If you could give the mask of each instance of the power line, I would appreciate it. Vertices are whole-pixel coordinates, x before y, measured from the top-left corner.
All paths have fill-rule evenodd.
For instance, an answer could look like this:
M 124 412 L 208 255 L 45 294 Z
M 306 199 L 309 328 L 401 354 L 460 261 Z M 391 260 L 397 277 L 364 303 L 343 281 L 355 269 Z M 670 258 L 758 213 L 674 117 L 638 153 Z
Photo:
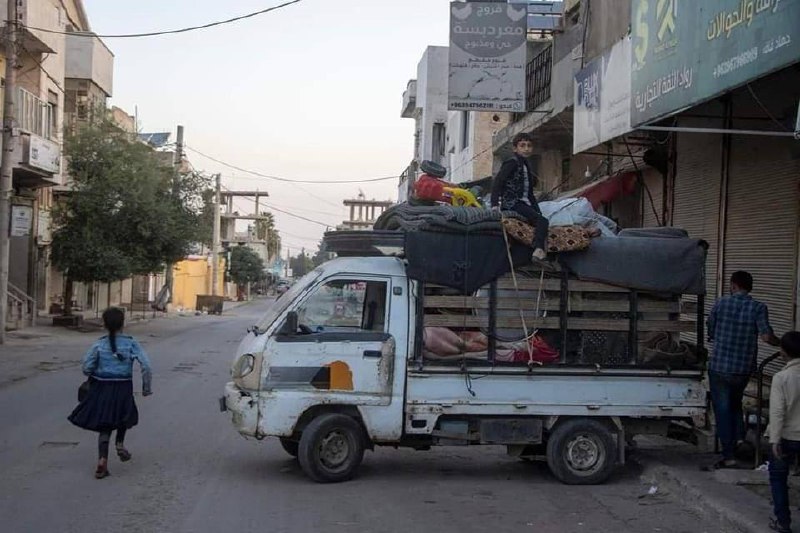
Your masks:
M 342 204 L 336 204 L 319 196 L 316 195 L 307 189 L 298 184 L 294 183 L 290 185 L 292 185 L 304 193 L 313 198 L 325 204 L 330 206 L 339 208 L 343 207 Z M 230 178 L 244 180 L 261 181 L 261 178 L 255 177 L 229 175 Z M 334 216 L 339 216 L 338 214 Z
M 279 5 L 243 15 L 223 20 L 196 26 L 187 27 L 178 29 L 152 32 L 127 34 L 114 34 L 102 35 L 89 32 L 67 32 L 34 27 L 24 26 L 26 29 L 39 31 L 52 34 L 71 35 L 82 37 L 113 38 L 134 38 L 149 37 L 173 34 L 177 34 L 229 24 L 264 14 L 301 2 L 303 0 L 293 0 Z
M 321 215 L 336 217 L 340 217 L 342 215 L 318 210 L 315 210 L 293 207 L 290 208 L 299 211 L 304 212 Z M 239 197 L 234 200 L 243 200 L 255 204 L 255 200 L 253 198 L 245 197 Z M 223 186 L 226 191 L 232 191 L 230 188 Z M 264 205 L 263 203 L 259 205 Z
M 22 49 L 37 65 L 41 70 L 61 92 L 63 95 L 66 92 L 57 79 L 52 76 L 43 65 L 44 60 L 40 60 L 35 57 L 22 43 L 19 43 Z
M 272 206 L 265 204 L 265 207 L 284 214 L 309 222 L 328 228 L 332 227 L 333 225 L 322 222 L 301 216 Z
M 341 184 L 364 183 L 375 182 L 399 179 L 400 176 L 391 176 L 376 178 L 372 178 L 352 180 L 300 180 L 264 174 L 259 172 L 242 168 L 207 155 L 185 144 L 185 148 L 205 158 L 217 163 L 235 170 L 264 178 L 286 183 L 326 185 L 327 184 Z
M 755 101 L 768 117 L 784 131 L 793 131 L 774 116 L 764 104 L 761 100 L 756 94 L 749 83 L 746 86 L 750 94 Z

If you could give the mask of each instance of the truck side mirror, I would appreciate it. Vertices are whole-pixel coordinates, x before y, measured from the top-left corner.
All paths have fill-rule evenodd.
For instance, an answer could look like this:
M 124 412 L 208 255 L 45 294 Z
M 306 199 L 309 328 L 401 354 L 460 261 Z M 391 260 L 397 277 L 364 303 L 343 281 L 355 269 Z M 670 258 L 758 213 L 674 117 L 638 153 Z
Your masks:
M 290 311 L 287 315 L 286 321 L 281 329 L 280 333 L 281 335 L 290 336 L 296 335 L 298 328 L 299 321 L 297 311 Z

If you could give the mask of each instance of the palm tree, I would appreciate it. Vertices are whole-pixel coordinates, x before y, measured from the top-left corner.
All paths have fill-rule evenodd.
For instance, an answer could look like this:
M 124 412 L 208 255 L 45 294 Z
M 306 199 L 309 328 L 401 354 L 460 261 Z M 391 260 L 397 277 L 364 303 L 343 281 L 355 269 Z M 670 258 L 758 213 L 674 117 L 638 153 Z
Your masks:
M 275 222 L 274 215 L 269 212 L 262 212 L 261 215 L 267 218 L 256 221 L 256 235 L 259 240 L 266 241 L 267 250 L 270 261 L 280 254 L 281 244 L 281 238 L 279 232 L 275 227 Z

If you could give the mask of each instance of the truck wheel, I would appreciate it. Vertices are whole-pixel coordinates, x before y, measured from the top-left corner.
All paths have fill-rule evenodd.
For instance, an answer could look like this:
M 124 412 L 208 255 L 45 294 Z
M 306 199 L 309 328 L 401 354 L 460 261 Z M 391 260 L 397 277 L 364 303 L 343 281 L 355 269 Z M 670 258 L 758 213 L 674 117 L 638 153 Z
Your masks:
M 294 457 L 298 457 L 299 444 L 298 442 L 287 438 L 280 438 L 280 443 L 285 452 Z
M 322 483 L 340 482 L 351 479 L 363 459 L 365 437 L 362 428 L 356 420 L 349 416 L 338 414 L 323 414 L 313 420 L 302 432 L 298 453 L 298 458 L 303 471 L 313 480 Z
M 552 473 L 563 483 L 573 485 L 589 485 L 603 483 L 609 478 L 614 469 L 618 452 L 615 438 L 609 428 L 600 421 L 585 418 L 568 420 L 557 426 L 550 436 L 547 443 L 547 462 Z

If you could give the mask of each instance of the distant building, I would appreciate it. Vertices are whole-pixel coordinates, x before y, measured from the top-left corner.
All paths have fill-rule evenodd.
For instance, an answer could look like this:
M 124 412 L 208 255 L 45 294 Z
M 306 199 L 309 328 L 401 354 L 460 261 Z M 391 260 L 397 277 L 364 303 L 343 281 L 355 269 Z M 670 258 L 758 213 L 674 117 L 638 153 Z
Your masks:
M 376 220 L 386 209 L 394 204 L 392 200 L 381 201 L 373 199 L 368 201 L 362 191 L 356 199 L 343 200 L 343 204 L 350 209 L 350 218 L 337 227 L 338 230 L 371 230 Z

